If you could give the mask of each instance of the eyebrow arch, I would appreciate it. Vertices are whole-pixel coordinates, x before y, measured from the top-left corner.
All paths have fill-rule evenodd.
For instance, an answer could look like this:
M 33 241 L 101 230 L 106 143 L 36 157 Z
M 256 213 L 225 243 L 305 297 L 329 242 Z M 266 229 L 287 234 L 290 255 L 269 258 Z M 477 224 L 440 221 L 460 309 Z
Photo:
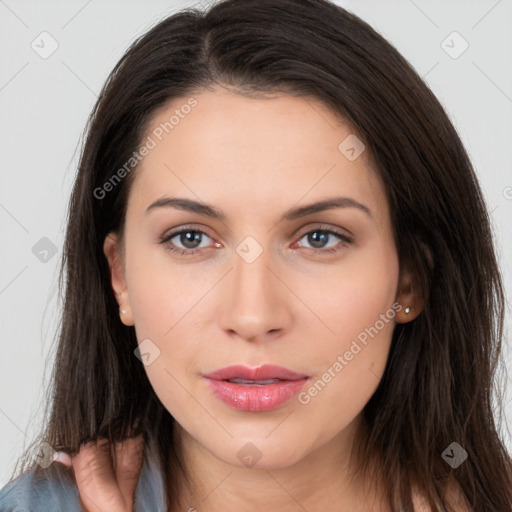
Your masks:
M 357 201 L 348 197 L 334 197 L 303 206 L 292 208 L 287 211 L 281 216 L 280 221 L 284 220 L 291 221 L 304 216 L 323 211 L 335 208 L 340 208 L 353 207 L 365 212 L 368 216 L 372 217 L 371 211 L 368 207 Z M 224 221 L 226 220 L 226 215 L 221 211 L 214 207 L 204 203 L 189 199 L 183 198 L 163 197 L 153 202 L 146 210 L 146 213 L 158 208 L 164 207 L 168 207 L 195 213 Z
M 330 209 L 351 207 L 356 208 L 364 212 L 369 216 L 372 217 L 371 211 L 368 207 L 357 201 L 351 198 L 345 197 L 335 197 L 324 200 L 300 207 L 290 209 L 282 215 L 281 220 L 286 220 L 290 221 L 314 213 Z

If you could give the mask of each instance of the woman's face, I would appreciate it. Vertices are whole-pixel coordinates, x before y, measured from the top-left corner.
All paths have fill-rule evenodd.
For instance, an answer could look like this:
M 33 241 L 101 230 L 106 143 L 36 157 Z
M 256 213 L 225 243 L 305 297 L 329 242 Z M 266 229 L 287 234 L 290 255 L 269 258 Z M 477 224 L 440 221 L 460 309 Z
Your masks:
M 189 446 L 204 449 L 229 465 L 267 468 L 288 466 L 338 442 L 353 426 L 378 385 L 386 365 L 394 324 L 405 320 L 404 308 L 411 305 L 407 277 L 400 274 L 384 186 L 369 165 L 369 156 L 348 127 L 316 100 L 283 96 L 272 99 L 253 99 L 218 90 L 176 100 L 153 117 L 143 142 L 148 148 L 137 169 L 127 208 L 124 265 L 116 265 L 115 235 L 106 238 L 104 249 L 112 269 L 112 281 L 126 325 L 134 325 L 148 376 L 157 396 L 181 426 Z M 253 369 L 273 364 L 296 373 L 246 374 L 237 371 L 211 380 L 204 375 L 235 364 Z M 330 200 L 338 205 L 327 209 L 311 206 Z M 247 379 L 234 384 L 223 380 L 233 376 Z

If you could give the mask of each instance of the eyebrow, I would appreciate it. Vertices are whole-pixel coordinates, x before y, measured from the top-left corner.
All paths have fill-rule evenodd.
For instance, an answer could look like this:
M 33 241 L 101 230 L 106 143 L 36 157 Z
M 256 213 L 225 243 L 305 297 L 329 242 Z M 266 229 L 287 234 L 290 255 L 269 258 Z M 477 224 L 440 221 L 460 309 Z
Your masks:
M 367 206 L 349 197 L 333 197 L 304 206 L 292 208 L 288 210 L 281 216 L 280 221 L 286 220 L 291 221 L 315 213 L 336 208 L 355 208 L 366 213 L 368 216 L 372 217 L 372 212 Z M 185 198 L 166 197 L 162 197 L 151 204 L 146 210 L 147 213 L 158 208 L 172 208 L 191 212 L 206 216 L 223 221 L 226 221 L 226 215 L 220 210 L 208 204 Z

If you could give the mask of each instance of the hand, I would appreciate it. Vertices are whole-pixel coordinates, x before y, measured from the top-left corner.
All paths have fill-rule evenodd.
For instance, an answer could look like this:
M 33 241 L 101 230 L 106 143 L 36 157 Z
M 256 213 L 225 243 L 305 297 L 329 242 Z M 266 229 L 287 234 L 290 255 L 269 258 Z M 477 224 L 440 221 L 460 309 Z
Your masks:
M 115 445 L 115 461 L 111 460 L 110 443 L 105 439 L 83 445 L 77 455 L 71 458 L 66 454 L 60 453 L 56 460 L 73 468 L 82 506 L 88 512 L 133 512 L 133 499 L 143 460 L 143 437 L 140 435 Z

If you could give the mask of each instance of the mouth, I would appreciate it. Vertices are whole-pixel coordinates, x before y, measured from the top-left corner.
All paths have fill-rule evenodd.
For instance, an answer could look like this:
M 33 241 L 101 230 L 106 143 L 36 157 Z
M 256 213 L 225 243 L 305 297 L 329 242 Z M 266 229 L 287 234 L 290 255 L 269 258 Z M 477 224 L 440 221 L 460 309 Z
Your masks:
M 231 407 L 241 411 L 254 412 L 271 411 L 285 404 L 303 388 L 309 376 L 281 367 L 273 365 L 265 365 L 254 369 L 244 366 L 239 365 L 223 368 L 203 375 L 209 388 L 217 398 Z

